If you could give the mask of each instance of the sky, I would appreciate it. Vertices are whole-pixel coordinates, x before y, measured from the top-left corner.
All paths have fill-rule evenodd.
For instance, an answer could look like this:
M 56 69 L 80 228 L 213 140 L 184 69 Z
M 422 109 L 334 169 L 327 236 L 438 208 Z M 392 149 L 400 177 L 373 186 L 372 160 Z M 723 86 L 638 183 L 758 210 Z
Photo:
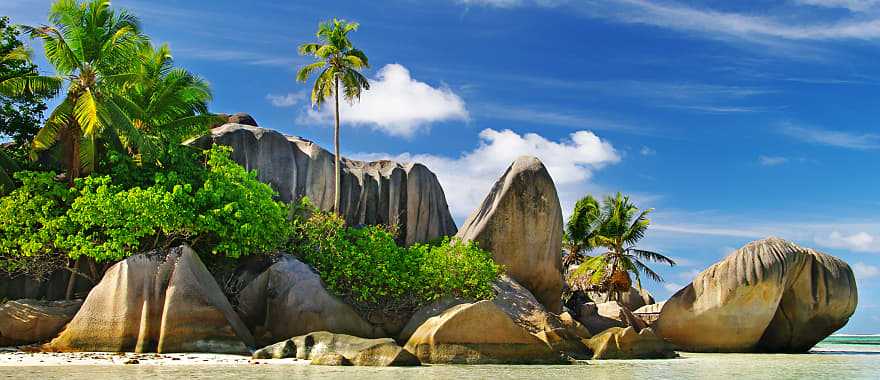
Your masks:
M 555 180 L 565 214 L 586 193 L 601 197 L 619 191 L 630 195 L 641 208 L 654 208 L 651 228 L 641 247 L 665 253 L 679 261 L 677 268 L 657 268 L 667 281 L 644 284 L 662 301 L 687 284 L 694 275 L 750 241 L 775 235 L 842 258 L 854 268 L 861 298 L 856 314 L 841 333 L 880 333 L 880 196 L 880 126 L 880 48 L 880 0 L 798 0 L 764 1 L 522 0 L 226 1 L 118 0 L 113 5 L 135 11 L 155 43 L 169 43 L 177 63 L 210 81 L 214 94 L 212 112 L 250 112 L 260 125 L 332 147 L 331 109 L 311 109 L 308 99 L 309 85 L 295 82 L 296 68 L 311 61 L 296 54 L 298 44 L 313 41 L 318 22 L 336 17 L 359 22 L 362 27 L 350 37 L 369 56 L 371 68 L 365 72 L 373 86 L 357 104 L 343 106 L 342 152 L 360 159 L 389 158 L 426 163 L 442 182 L 453 215 L 459 225 L 480 202 L 506 167 L 521 154 L 540 157 Z M 0 3 L 0 14 L 10 15 L 14 23 L 44 24 L 50 0 L 8 0 Z M 51 67 L 38 58 L 41 69 L 51 74 Z

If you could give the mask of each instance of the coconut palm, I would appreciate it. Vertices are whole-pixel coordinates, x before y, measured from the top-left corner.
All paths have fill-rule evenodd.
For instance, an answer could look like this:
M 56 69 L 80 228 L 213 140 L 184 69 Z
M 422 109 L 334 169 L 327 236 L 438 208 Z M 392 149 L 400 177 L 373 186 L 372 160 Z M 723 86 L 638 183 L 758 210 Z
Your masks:
M 139 64 L 135 70 L 138 78 L 123 89 L 110 94 L 110 99 L 124 110 L 124 123 L 132 125 L 148 139 L 153 140 L 157 144 L 164 142 L 171 144 L 178 144 L 188 138 L 203 132 L 210 126 L 218 122 L 218 117 L 209 113 L 207 106 L 212 97 L 208 83 L 201 78 L 181 68 L 173 67 L 173 58 L 167 44 L 156 48 L 149 44 L 141 46 Z M 134 156 L 138 152 L 131 151 Z
M 340 117 L 339 106 L 340 84 L 346 100 L 352 103 L 360 98 L 362 91 L 369 89 L 370 85 L 368 80 L 358 71 L 369 67 L 367 56 L 360 50 L 354 48 L 348 36 L 349 33 L 358 29 L 359 23 L 335 19 L 320 24 L 316 35 L 320 42 L 303 44 L 299 48 L 299 55 L 312 55 L 317 61 L 302 67 L 297 73 L 296 80 L 302 82 L 307 82 L 313 73 L 322 70 L 317 76 L 311 94 L 311 102 L 314 107 L 319 107 L 332 95 L 335 101 L 335 127 L 334 131 L 335 163 L 335 186 L 334 211 L 340 213 L 341 176 L 340 157 Z
M 576 203 L 575 207 L 569 220 L 565 227 L 563 245 L 567 253 L 563 259 L 564 268 L 567 268 L 572 265 L 580 264 L 587 256 L 588 252 L 595 248 L 595 238 L 598 234 L 601 220 L 601 210 L 598 202 L 592 195 L 587 195 Z
M 585 289 L 590 288 L 609 293 L 609 299 L 620 299 L 620 293 L 628 291 L 632 286 L 631 273 L 635 275 L 639 287 L 641 288 L 641 276 L 644 275 L 655 281 L 662 282 L 662 277 L 648 266 L 644 261 L 652 261 L 675 266 L 675 261 L 659 253 L 636 248 L 636 244 L 644 237 L 650 222 L 648 216 L 652 209 L 641 211 L 626 197 L 617 192 L 616 196 L 606 198 L 603 202 L 597 230 L 591 239 L 589 245 L 596 248 L 606 249 L 607 251 L 597 256 L 586 258 L 580 266 L 571 273 L 570 280 L 577 288 Z
M 57 88 L 67 85 L 65 96 L 52 112 L 34 139 L 32 147 L 35 152 L 47 149 L 60 142 L 68 180 L 72 186 L 74 179 L 92 170 L 95 160 L 96 139 L 103 133 L 113 133 L 129 148 L 139 151 L 148 151 L 154 148 L 144 134 L 126 117 L 113 92 L 125 87 L 137 77 L 138 52 L 147 39 L 141 34 L 138 18 L 124 10 L 112 11 L 109 0 L 92 0 L 86 3 L 80 3 L 74 0 L 57 0 L 51 7 L 49 14 L 49 25 L 23 28 L 33 37 L 43 39 L 47 59 L 54 67 L 60 77 L 45 77 L 37 76 L 14 80 L 8 87 L 20 92 L 36 87 L 34 82 L 46 87 L 53 85 Z

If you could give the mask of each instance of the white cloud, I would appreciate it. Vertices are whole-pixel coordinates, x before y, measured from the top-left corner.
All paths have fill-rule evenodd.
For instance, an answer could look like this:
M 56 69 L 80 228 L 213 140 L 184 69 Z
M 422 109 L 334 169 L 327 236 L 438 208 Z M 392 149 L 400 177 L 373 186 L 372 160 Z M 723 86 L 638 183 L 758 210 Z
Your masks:
M 554 180 L 564 209 L 571 206 L 585 191 L 596 187 L 589 182 L 593 171 L 620 160 L 619 154 L 610 143 L 601 139 L 592 132 L 583 130 L 571 133 L 568 140 L 553 141 L 534 133 L 519 134 L 510 130 L 485 129 L 480 134 L 480 143 L 478 147 L 457 157 L 449 157 L 425 154 L 412 155 L 407 153 L 395 156 L 384 154 L 357 154 L 353 156 L 362 159 L 390 158 L 402 162 L 422 162 L 436 174 L 444 189 L 453 216 L 460 220 L 465 218 L 477 207 L 506 168 L 521 155 L 535 156 L 542 160 Z
M 787 163 L 789 160 L 788 158 L 779 156 L 767 156 L 761 155 L 758 160 L 760 165 L 765 166 L 775 166 Z
M 640 150 L 640 154 L 644 156 L 652 156 L 656 154 L 656 151 L 646 146 L 643 146 Z
M 836 230 L 825 236 L 818 236 L 814 239 L 817 244 L 830 248 L 845 249 L 860 252 L 880 252 L 880 241 L 873 235 L 867 232 L 860 232 L 849 234 L 842 233 Z
M 867 150 L 880 148 L 880 135 L 871 133 L 858 133 L 839 131 L 810 127 L 802 127 L 787 123 L 782 125 L 781 132 L 789 137 L 806 142 L 816 144 L 844 148 L 860 150 Z
M 267 94 L 266 98 L 273 106 L 278 107 L 291 107 L 301 102 L 307 98 L 306 92 L 300 91 L 301 92 L 290 93 L 283 95 L 279 95 Z
M 370 89 L 362 93 L 361 99 L 353 104 L 340 101 L 342 123 L 358 126 L 369 126 L 393 136 L 410 137 L 419 131 L 429 128 L 431 124 L 444 121 L 467 121 L 469 117 L 464 100 L 445 86 L 434 87 L 412 78 L 408 69 L 399 64 L 390 64 L 383 67 L 377 74 L 376 78 L 370 80 Z M 309 109 L 306 115 L 306 121 L 317 122 L 325 122 L 333 119 L 333 105 L 327 104 L 319 110 Z
M 857 262 L 852 266 L 856 279 L 861 281 L 880 276 L 880 267 L 875 266 L 866 264 L 862 262 Z

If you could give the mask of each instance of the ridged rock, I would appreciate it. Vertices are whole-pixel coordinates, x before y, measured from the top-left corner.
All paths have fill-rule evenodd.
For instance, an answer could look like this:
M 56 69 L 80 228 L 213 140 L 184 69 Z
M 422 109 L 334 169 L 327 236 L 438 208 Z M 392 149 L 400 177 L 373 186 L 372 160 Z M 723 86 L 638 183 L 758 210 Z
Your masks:
M 820 341 L 845 325 L 855 311 L 858 299 L 856 283 L 851 268 L 840 259 L 776 238 L 769 238 L 750 243 L 699 274 L 693 282 L 666 302 L 655 325 L 658 334 L 686 351 L 709 352 L 806 352 Z
M 456 234 L 456 227 L 449 211 L 444 193 L 435 175 L 423 165 L 416 163 L 401 164 L 386 160 L 369 162 L 350 160 L 342 157 L 341 200 L 341 213 L 349 225 L 376 224 L 397 225 L 405 244 L 430 241 L 439 237 Z M 238 124 L 227 124 L 212 130 L 211 134 L 192 140 L 187 144 L 205 149 L 214 143 L 233 147 L 232 158 L 249 170 L 257 170 L 260 180 L 269 184 L 279 192 L 282 201 L 291 202 L 307 196 L 314 205 L 323 210 L 332 210 L 335 191 L 333 154 L 310 141 L 296 137 L 285 136 L 273 130 Z
M 165 353 L 184 352 L 233 353 L 250 353 L 248 346 L 253 346 L 253 338 L 235 312 L 214 278 L 191 248 L 183 246 L 164 253 L 134 255 L 112 266 L 85 300 L 80 310 L 59 336 L 42 348 L 49 351 L 152 352 Z
M 386 333 L 380 328 L 372 325 L 365 320 L 350 306 L 326 290 L 318 274 L 309 266 L 290 256 L 283 256 L 279 261 L 271 266 L 243 289 L 238 296 L 238 312 L 247 325 L 251 328 L 259 344 L 267 344 L 291 337 L 321 331 L 358 336 L 365 338 L 382 338 Z
M 528 289 L 551 313 L 562 313 L 561 299 L 563 284 L 561 256 L 562 228 L 562 213 L 555 185 L 544 165 L 535 157 L 524 156 L 517 159 L 496 183 L 479 208 L 471 214 L 456 236 L 464 240 L 476 241 L 480 247 L 491 252 L 496 262 L 505 266 L 507 274 Z

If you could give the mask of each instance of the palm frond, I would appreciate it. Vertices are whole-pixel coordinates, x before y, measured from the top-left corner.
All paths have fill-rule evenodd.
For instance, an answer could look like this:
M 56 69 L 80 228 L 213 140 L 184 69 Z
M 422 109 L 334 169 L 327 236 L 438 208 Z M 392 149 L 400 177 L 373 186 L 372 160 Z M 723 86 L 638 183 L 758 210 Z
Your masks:
M 61 132 L 68 127 L 72 119 L 73 108 L 69 99 L 64 99 L 53 111 L 47 119 L 44 125 L 37 133 L 32 143 L 32 149 L 35 151 L 42 151 L 48 149 L 57 142 Z
M 636 273 L 640 272 L 644 274 L 653 281 L 660 282 L 664 281 L 662 277 L 645 264 L 635 257 L 631 257 L 628 261 L 632 266 L 635 270 Z
M 675 261 L 659 253 L 654 252 L 645 250 L 631 248 L 627 249 L 627 253 L 632 255 L 641 259 L 667 264 L 671 266 L 675 266 L 676 265 Z
M 326 61 L 319 61 L 304 66 L 297 71 L 296 78 L 297 82 L 307 82 L 312 73 L 317 70 L 326 66 Z
M 101 128 L 101 121 L 98 117 L 98 109 L 97 102 L 90 89 L 86 89 L 77 99 L 73 110 L 73 114 L 83 132 L 87 136 L 95 136 Z

